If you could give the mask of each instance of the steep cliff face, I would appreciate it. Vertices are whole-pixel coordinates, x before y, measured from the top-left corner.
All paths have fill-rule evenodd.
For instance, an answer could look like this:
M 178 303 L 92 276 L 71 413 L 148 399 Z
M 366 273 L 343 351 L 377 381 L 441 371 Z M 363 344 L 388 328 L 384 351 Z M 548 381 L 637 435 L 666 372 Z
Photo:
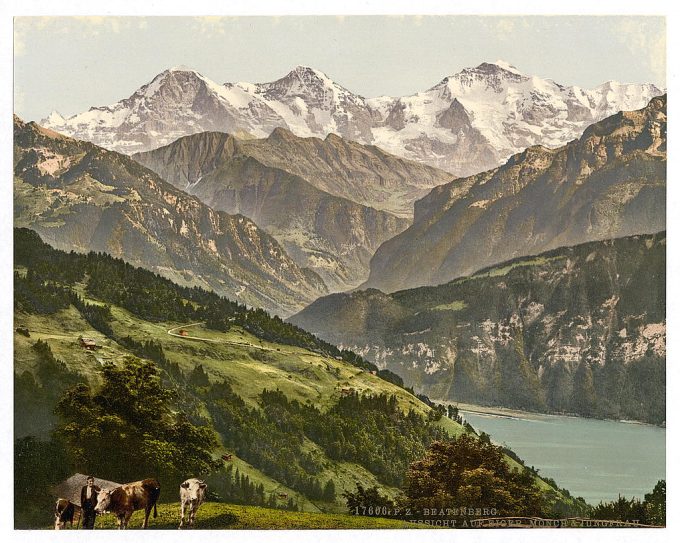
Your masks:
M 299 265 L 313 270 L 321 276 L 331 291 L 349 290 L 367 280 L 369 261 L 379 245 L 403 231 L 410 224 L 408 219 L 356 202 L 367 201 L 388 204 L 412 205 L 412 198 L 426 190 L 422 187 L 444 180 L 448 175 L 428 167 L 402 160 L 372 148 L 348 142 L 336 136 L 328 136 L 325 141 L 314 138 L 299 138 L 285 129 L 276 129 L 268 139 L 243 141 L 223 133 L 208 132 L 185 137 L 157 150 L 133 155 L 134 159 L 153 170 L 177 187 L 195 195 L 212 208 L 247 216 L 276 238 Z M 356 187 L 355 198 L 341 196 L 353 193 Z
M 505 260 L 562 246 L 643 233 L 653 233 L 665 229 L 666 153 L 666 96 L 654 99 L 642 110 L 619 113 L 589 127 L 579 139 L 557 149 L 531 147 L 513 157 L 501 167 L 436 187 L 425 197 L 415 203 L 414 224 L 405 231 L 381 246 L 371 261 L 371 272 L 365 287 L 389 291 L 424 285 L 438 284 Z
M 658 423 L 665 421 L 665 357 L 666 353 L 665 282 L 665 233 L 589 243 L 510 261 L 436 287 L 424 287 L 387 294 L 374 289 L 323 297 L 289 320 L 327 340 L 349 348 L 401 375 L 407 383 L 434 398 L 551 412 L 566 412 L 592 416 L 632 419 Z
M 157 272 L 182 284 L 199 285 L 250 305 L 263 307 L 284 316 L 297 310 L 327 291 L 321 278 L 309 270 L 298 267 L 277 241 L 246 217 L 217 211 L 174 187 L 126 156 L 66 137 L 14 117 L 14 201 L 15 225 L 31 228 L 39 233 L 44 240 L 61 249 L 81 251 L 104 251 L 132 263 Z

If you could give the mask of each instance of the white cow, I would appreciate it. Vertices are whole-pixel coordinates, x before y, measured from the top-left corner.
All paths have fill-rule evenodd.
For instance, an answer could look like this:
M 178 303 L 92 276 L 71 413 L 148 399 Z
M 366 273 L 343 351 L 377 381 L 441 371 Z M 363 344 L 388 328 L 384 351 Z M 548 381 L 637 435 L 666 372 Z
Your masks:
M 180 486 L 181 517 L 179 527 L 181 529 L 184 525 L 185 512 L 188 506 L 188 522 L 189 526 L 193 526 L 196 513 L 198 509 L 205 499 L 207 488 L 207 484 L 203 481 L 195 478 L 191 478 L 183 482 Z

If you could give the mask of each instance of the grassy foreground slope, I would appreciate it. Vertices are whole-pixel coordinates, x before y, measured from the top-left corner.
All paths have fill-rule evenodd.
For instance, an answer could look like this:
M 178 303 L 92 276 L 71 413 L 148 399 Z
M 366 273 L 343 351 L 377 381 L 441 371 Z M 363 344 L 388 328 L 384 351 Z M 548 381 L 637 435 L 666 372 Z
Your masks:
M 379 486 L 383 494 L 393 498 L 400 489 L 393 467 L 416 459 L 422 452 L 423 434 L 414 433 L 414 420 L 433 436 L 455 436 L 467 431 L 455 421 L 440 415 L 410 391 L 388 380 L 396 376 L 379 370 L 352 353 L 340 350 L 259 310 L 249 310 L 204 291 L 179 287 L 153 274 L 102 255 L 67 254 L 50 248 L 29 231 L 19 229 L 15 238 L 17 253 L 15 268 L 15 376 L 19 383 L 33 380 L 33 396 L 15 407 L 15 437 L 33 435 L 47 438 L 57 422 L 52 413 L 58 397 L 59 372 L 46 373 L 35 343 L 46 344 L 55 358 L 64 363 L 61 373 L 72 373 L 95 389 L 101 382 L 101 371 L 106 363 L 120 364 L 137 356 L 157 363 L 175 397 L 173 402 L 193 420 L 216 430 L 222 443 L 215 455 L 232 454 L 226 466 L 248 477 L 268 499 L 282 493 L 300 509 L 312 512 L 346 512 L 343 491 L 354 491 L 357 481 L 366 487 Z M 376 430 L 359 420 L 359 433 L 346 438 L 345 446 L 368 446 L 376 455 L 366 458 L 337 453 L 335 444 L 309 422 L 309 415 L 325 417 L 347 399 L 348 390 L 355 400 L 382 395 L 395 398 L 392 422 Z M 300 461 L 289 450 L 304 458 L 302 475 L 324 485 L 332 481 L 336 490 L 331 500 L 288 476 L 281 466 L 281 450 L 273 463 L 240 446 L 249 439 L 262 448 L 266 436 L 252 437 L 267 421 L 267 410 L 273 407 L 275 416 L 283 412 L 303 418 L 303 429 L 279 437 L 285 463 Z M 227 406 L 249 421 L 236 438 L 223 421 L 225 398 L 213 395 L 222 382 L 244 403 Z M 223 472 L 207 476 L 211 489 L 221 496 L 229 496 Z M 551 500 L 567 504 L 572 501 L 536 477 L 537 486 L 552 495 Z M 262 392 L 278 390 L 288 404 L 263 404 Z M 80 346 L 79 337 L 92 337 L 101 348 L 89 352 Z M 385 442 L 398 443 L 405 427 L 414 441 L 388 449 Z M 351 415 L 334 411 L 336 429 L 347 423 Z M 512 467 L 523 469 L 514 459 L 506 458 Z M 170 490 L 162 499 L 177 499 Z M 163 357 L 154 356 L 151 344 Z
M 213 502 L 206 502 L 199 508 L 194 529 L 210 529 L 214 530 L 233 529 L 250 529 L 254 530 L 277 529 L 400 529 L 425 528 L 423 524 L 410 523 L 406 521 L 364 516 L 284 511 L 253 506 L 245 506 Z M 149 529 L 177 529 L 179 522 L 179 503 L 166 503 L 158 506 L 158 516 L 155 520 L 152 514 L 149 520 Z M 96 529 L 112 529 L 117 527 L 113 514 L 96 518 Z M 144 512 L 136 512 L 132 518 L 130 528 L 135 529 L 141 528 Z
M 321 408 L 328 408 L 340 398 L 341 388 L 349 386 L 362 393 L 395 395 L 404 411 L 410 408 L 425 416 L 431 409 L 405 390 L 344 362 L 295 347 L 276 344 L 261 340 L 239 328 L 224 332 L 209 330 L 205 326 L 187 327 L 193 337 L 209 338 L 220 343 L 210 343 L 169 335 L 166 331 L 179 326 L 177 322 L 150 322 L 139 319 L 126 310 L 115 306 L 110 308 L 113 316 L 112 327 L 116 333 L 140 341 L 154 340 L 161 344 L 166 356 L 187 374 L 200 364 L 212 380 L 227 379 L 239 395 L 252 407 L 256 407 L 258 395 L 265 389 L 279 389 L 288 397 L 304 403 L 308 400 Z M 103 363 L 119 360 L 131 355 L 130 351 L 91 327 L 74 307 L 70 307 L 53 315 L 40 315 L 16 312 L 15 326 L 30 329 L 30 338 L 15 333 L 15 374 L 36 370 L 36 357 L 32 345 L 39 340 L 46 342 L 55 355 L 95 387 L 100 380 L 100 370 Z M 219 454 L 232 453 L 232 464 L 256 484 L 263 484 L 266 493 L 287 493 L 303 511 L 345 511 L 344 501 L 340 497 L 343 491 L 354 491 L 356 480 L 367 486 L 379 485 L 387 496 L 394 497 L 399 490 L 382 485 L 370 471 L 355 463 L 333 461 L 309 440 L 305 447 L 328 466 L 319 476 L 335 481 L 338 502 L 317 504 L 265 474 L 224 447 Z M 29 434 L 47 437 L 57 419 L 49 412 L 36 413 L 16 410 L 17 436 Z M 102 348 L 94 352 L 83 350 L 77 341 L 80 336 L 93 338 Z M 439 423 L 453 436 L 464 431 L 458 423 L 444 417 Z M 204 406 L 199 405 L 200 415 L 210 417 Z M 89 297 L 84 299 L 91 304 L 97 302 Z

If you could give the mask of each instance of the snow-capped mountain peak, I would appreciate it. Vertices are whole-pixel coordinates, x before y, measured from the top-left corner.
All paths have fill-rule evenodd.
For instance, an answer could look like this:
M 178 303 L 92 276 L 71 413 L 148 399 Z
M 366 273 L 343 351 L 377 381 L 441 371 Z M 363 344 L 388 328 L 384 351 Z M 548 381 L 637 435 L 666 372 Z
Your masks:
M 163 71 L 128 98 L 110 106 L 98 107 L 68 118 L 53 113 L 41 123 L 48 128 L 119 151 L 132 152 L 147 150 L 169 143 L 180 137 L 202 131 L 245 133 L 264 139 L 278 126 L 297 135 L 323 137 L 331 133 L 362 143 L 374 144 L 391 153 L 424 162 L 462 176 L 498 166 L 513 154 L 533 145 L 556 147 L 578 137 L 587 126 L 618 111 L 639 109 L 664 92 L 652 84 L 626 84 L 610 81 L 589 90 L 526 74 L 507 61 L 500 60 L 462 69 L 429 89 L 409 96 L 365 99 L 337 83 L 322 71 L 300 64 L 280 78 L 268 83 L 217 83 L 185 65 Z
M 292 97 L 313 98 L 317 101 L 330 102 L 338 99 L 340 94 L 349 93 L 344 88 L 338 85 L 324 73 L 308 66 L 298 65 L 283 77 L 271 83 L 261 83 L 257 85 L 258 93 L 269 99 L 284 99 Z
M 65 121 L 65 117 L 59 112 L 57 110 L 53 110 L 45 120 L 49 123 L 56 124 L 60 124 L 64 122 Z M 45 122 L 44 120 L 43 123 Z
M 291 77 L 291 76 L 307 78 L 315 78 L 322 81 L 326 82 L 333 83 L 327 75 L 323 72 L 312 67 L 305 65 L 297 65 L 284 77 Z
M 493 63 L 493 64 L 507 71 L 516 73 L 522 75 L 520 71 L 513 65 L 506 61 L 502 60 L 498 60 Z
M 189 72 L 194 73 L 198 75 L 200 75 L 197 71 L 185 65 L 179 65 L 172 67 L 167 70 L 169 72 Z

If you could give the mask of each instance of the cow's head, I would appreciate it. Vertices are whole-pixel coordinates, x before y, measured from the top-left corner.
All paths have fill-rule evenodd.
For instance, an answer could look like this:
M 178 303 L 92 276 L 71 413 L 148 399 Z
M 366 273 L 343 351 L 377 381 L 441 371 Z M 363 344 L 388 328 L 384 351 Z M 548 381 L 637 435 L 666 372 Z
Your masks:
M 110 490 L 104 489 L 97 492 L 97 503 L 95 507 L 95 511 L 99 513 L 103 513 L 107 511 L 110 507 L 111 503 L 111 497 L 112 491 Z
M 184 482 L 180 485 L 181 491 L 185 498 L 189 500 L 193 503 L 203 499 L 207 488 L 207 484 L 203 481 L 198 479 L 189 479 Z

